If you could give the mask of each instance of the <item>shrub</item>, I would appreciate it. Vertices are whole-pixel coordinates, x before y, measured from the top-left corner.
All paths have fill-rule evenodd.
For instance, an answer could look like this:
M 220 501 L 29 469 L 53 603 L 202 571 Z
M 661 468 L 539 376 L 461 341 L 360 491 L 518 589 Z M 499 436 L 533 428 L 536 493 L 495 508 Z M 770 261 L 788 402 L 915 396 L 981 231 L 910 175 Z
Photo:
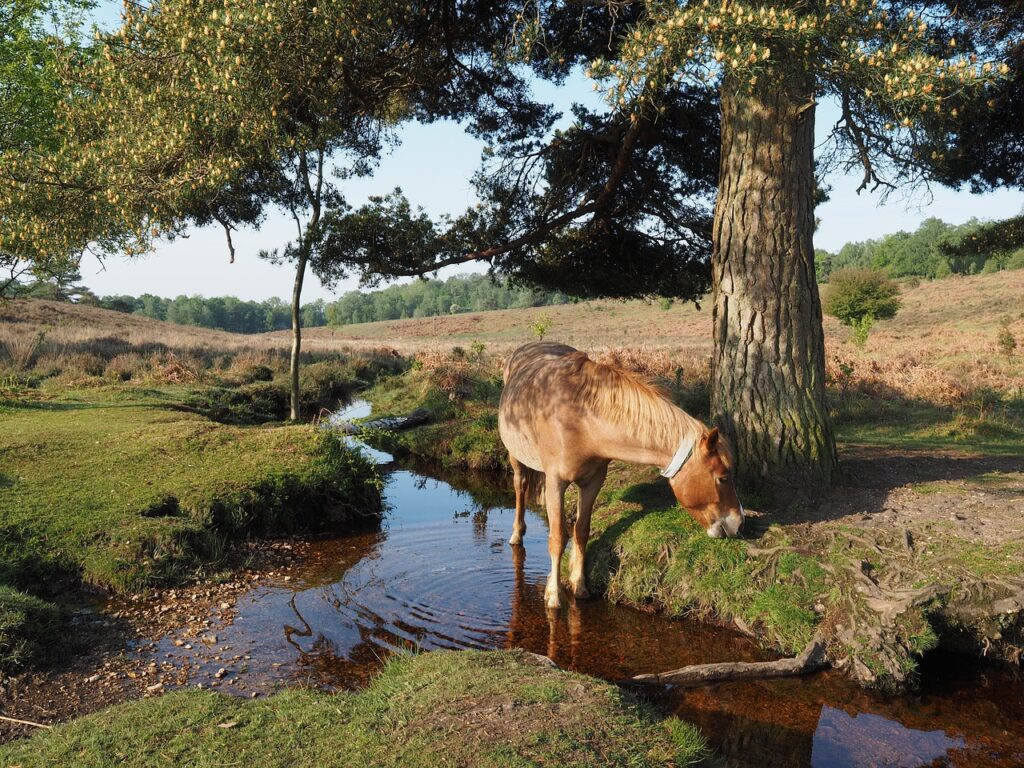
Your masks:
M 1000 265 L 998 259 L 994 258 L 988 258 L 984 263 L 981 270 L 981 274 L 991 274 L 1000 271 Z
M 1024 269 L 1024 248 L 1021 248 L 1010 255 L 1007 260 L 1005 268 L 1010 270 L 1019 269 Z
M 997 337 L 997 345 L 1000 351 L 1008 357 L 1013 355 L 1017 347 L 1017 342 L 1015 337 L 1009 326 L 1009 321 L 1004 321 Z
M 862 269 L 845 269 L 834 272 L 830 277 L 830 282 L 823 308 L 826 313 L 836 317 L 843 323 L 856 329 L 866 324 L 868 331 L 874 320 L 889 318 L 893 317 L 901 305 L 898 286 L 883 274 L 874 270 Z
M 536 320 L 531 326 L 531 331 L 538 341 L 542 341 L 550 328 L 552 323 L 550 316 L 545 314 Z

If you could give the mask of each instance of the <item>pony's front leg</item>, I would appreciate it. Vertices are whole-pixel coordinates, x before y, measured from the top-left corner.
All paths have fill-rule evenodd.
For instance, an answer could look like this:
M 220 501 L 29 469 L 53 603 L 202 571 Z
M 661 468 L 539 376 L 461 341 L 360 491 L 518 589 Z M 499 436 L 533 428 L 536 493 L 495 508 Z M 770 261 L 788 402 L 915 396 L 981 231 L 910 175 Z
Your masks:
M 567 540 L 565 529 L 563 510 L 564 504 L 564 495 L 567 483 L 549 473 L 546 477 L 545 494 L 549 525 L 548 547 L 551 560 L 551 569 L 547 582 L 545 592 L 545 603 L 547 607 L 556 609 L 560 606 L 559 585 L 560 564 Z
M 585 557 L 590 529 L 591 517 L 594 504 L 605 479 L 608 465 L 604 464 L 594 474 L 582 481 L 577 481 L 579 492 L 578 512 L 573 531 L 573 547 L 570 563 L 570 586 L 575 597 L 580 598 L 590 597 L 586 584 L 585 569 Z
M 514 476 L 513 480 L 515 493 L 515 512 L 512 535 L 508 543 L 513 546 L 521 545 L 523 535 L 526 531 L 525 516 L 526 477 L 523 467 L 510 453 L 509 460 L 512 467 Z

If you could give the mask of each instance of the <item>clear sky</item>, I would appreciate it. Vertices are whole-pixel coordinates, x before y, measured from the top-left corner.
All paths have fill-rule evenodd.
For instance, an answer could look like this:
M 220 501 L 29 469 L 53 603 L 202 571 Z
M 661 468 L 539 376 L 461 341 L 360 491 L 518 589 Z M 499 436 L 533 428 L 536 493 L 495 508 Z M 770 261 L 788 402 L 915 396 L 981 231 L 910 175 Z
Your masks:
M 295 235 L 294 223 L 283 215 L 272 211 L 258 231 L 247 228 L 235 233 L 236 262 L 230 265 L 223 232 L 218 226 L 192 230 L 187 238 L 159 243 L 151 256 L 109 259 L 102 265 L 90 255 L 82 262 L 82 281 L 98 295 L 150 293 L 170 297 L 181 294 L 234 295 L 244 299 L 289 298 L 294 273 L 288 266 L 275 266 L 257 257 L 258 251 L 282 246 Z M 421 206 L 431 215 L 457 214 L 476 200 L 469 180 L 479 164 L 483 146 L 456 124 L 445 122 L 431 125 L 407 124 L 398 131 L 399 145 L 382 160 L 372 177 L 344 181 L 341 190 L 349 203 L 357 206 L 371 196 L 401 187 L 413 204 Z M 973 219 L 1002 219 L 1024 211 L 1024 191 L 1005 190 L 979 196 L 937 187 L 908 194 L 894 193 L 883 206 L 878 195 L 855 193 L 860 177 L 835 174 L 823 180 L 832 187 L 830 200 L 815 211 L 821 223 L 815 237 L 816 247 L 835 251 L 848 241 L 874 238 L 901 230 L 914 230 L 925 218 L 936 217 L 953 224 Z M 581 74 L 559 89 L 546 83 L 536 83 L 537 94 L 566 110 L 573 101 L 596 104 L 591 84 Z M 357 287 L 355 278 L 342 283 L 331 293 L 310 273 L 305 281 L 303 300 L 327 299 Z M 822 140 L 838 117 L 834 106 L 824 102 L 817 110 L 818 135 Z M 106 27 L 116 22 L 119 3 L 104 2 L 98 12 L 98 20 Z

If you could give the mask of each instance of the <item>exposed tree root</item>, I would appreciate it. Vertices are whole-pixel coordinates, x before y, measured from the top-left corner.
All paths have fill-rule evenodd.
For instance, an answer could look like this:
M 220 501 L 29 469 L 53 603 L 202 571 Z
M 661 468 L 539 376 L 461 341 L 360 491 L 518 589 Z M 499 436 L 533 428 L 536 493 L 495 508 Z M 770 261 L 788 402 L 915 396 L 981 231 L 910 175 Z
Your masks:
M 650 684 L 672 685 L 679 687 L 695 687 L 711 683 L 803 675 L 820 669 L 829 665 L 825 653 L 825 642 L 819 637 L 815 637 L 798 656 L 767 662 L 730 662 L 693 665 L 661 673 L 636 675 L 629 681 Z

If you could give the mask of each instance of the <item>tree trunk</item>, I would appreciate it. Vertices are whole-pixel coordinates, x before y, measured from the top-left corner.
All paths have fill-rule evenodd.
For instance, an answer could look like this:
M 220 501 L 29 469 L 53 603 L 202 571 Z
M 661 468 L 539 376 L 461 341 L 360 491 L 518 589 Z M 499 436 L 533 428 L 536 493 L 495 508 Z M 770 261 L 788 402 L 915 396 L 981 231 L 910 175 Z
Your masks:
M 722 86 L 722 147 L 718 198 L 714 220 L 713 293 L 714 351 L 712 369 L 712 409 L 715 420 L 733 440 L 737 450 L 739 475 L 744 484 L 782 498 L 828 485 L 837 469 L 837 452 L 825 401 L 822 317 L 813 261 L 814 113 L 812 89 L 799 76 L 768 78 L 755 89 L 742 90 L 729 79 Z
M 290 363 L 290 378 L 291 382 L 290 401 L 290 419 L 297 422 L 301 417 L 299 372 L 301 347 L 301 294 L 305 271 L 308 259 L 306 246 L 302 243 L 297 261 L 295 279 L 293 289 L 291 310 L 292 330 L 292 343 Z

